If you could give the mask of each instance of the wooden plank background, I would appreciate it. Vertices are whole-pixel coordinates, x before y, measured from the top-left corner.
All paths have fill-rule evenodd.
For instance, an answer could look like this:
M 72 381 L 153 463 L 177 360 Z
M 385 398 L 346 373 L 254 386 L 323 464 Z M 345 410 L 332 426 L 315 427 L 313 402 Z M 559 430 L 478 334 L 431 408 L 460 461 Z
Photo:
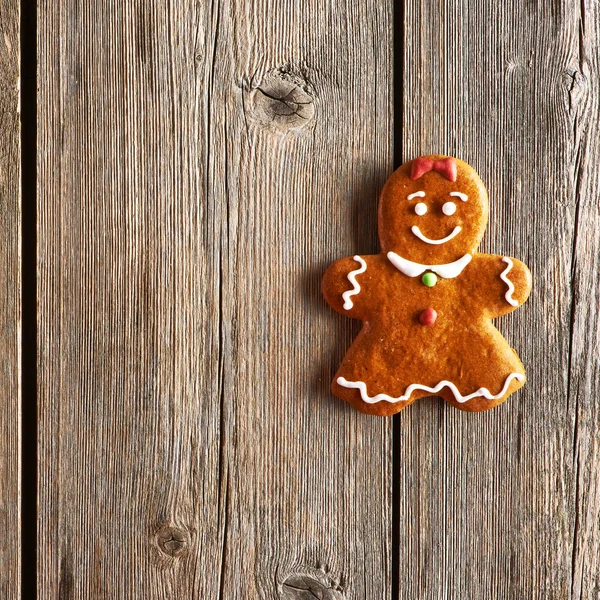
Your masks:
M 598 2 L 563 1 L 548 7 L 541 3 L 408 0 L 404 12 L 403 129 L 402 151 L 405 159 L 433 152 L 454 154 L 476 166 L 490 192 L 490 223 L 483 250 L 520 258 L 530 266 L 534 282 L 533 293 L 525 306 L 497 323 L 520 355 L 528 371 L 528 383 L 520 393 L 492 412 L 475 415 L 455 411 L 438 402 L 420 402 L 400 416 L 399 436 L 405 458 L 399 470 L 400 559 L 401 598 L 590 600 L 600 598 L 600 406 L 598 398 L 599 296 L 599 89 L 598 34 L 600 18 Z
M 19 23 L 19 3 L 15 0 L 4 0 L 0 5 L 0 132 L 0 258 L 0 288 L 2 292 L 0 304 L 0 528 L 3 540 L 0 550 L 0 597 L 7 600 L 18 599 L 21 577 L 20 515 L 21 511 L 20 443 L 21 415 L 20 375 L 21 306 L 20 233 L 21 229 L 20 186 L 20 161 L 19 80 L 20 58 Z
M 392 569 L 399 599 L 599 600 L 600 590 L 599 236 L 599 8 L 596 2 L 518 3 L 416 0 L 395 3 L 397 31 L 392 32 L 392 2 L 236 0 L 192 1 L 41 0 L 38 9 L 38 96 L 39 597 L 65 600 L 107 598 L 190 598 L 375 599 L 392 597 Z M 394 141 L 404 161 L 431 151 L 456 155 L 476 166 L 488 186 L 491 200 L 490 227 L 482 249 L 518 257 L 531 266 L 535 288 L 526 306 L 498 322 L 528 368 L 529 384 L 500 408 L 485 414 L 461 413 L 436 400 L 421 400 L 393 420 L 362 416 L 331 396 L 328 384 L 359 325 L 332 313 L 319 296 L 324 266 L 342 256 L 376 251 L 376 196 L 391 170 Z M 403 54 L 394 72 L 402 104 L 395 109 L 397 138 L 392 140 L 392 35 L 402 37 Z M 395 443 L 395 495 L 392 499 L 392 447 Z
M 40 511 L 39 598 L 84 599 L 303 598 L 314 592 L 322 597 L 385 598 L 391 594 L 391 422 L 362 416 L 329 395 L 329 382 L 357 326 L 323 307 L 319 282 L 326 264 L 343 254 L 374 251 L 377 194 L 392 167 L 391 6 L 373 0 L 299 3 L 269 1 L 172 2 L 43 0 L 39 5 L 39 293 Z

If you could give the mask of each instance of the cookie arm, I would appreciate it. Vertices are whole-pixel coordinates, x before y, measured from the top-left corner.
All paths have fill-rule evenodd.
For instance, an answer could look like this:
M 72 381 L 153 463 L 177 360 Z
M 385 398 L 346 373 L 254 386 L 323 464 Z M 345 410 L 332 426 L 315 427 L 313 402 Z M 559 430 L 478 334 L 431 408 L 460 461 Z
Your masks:
M 485 308 L 490 317 L 502 316 L 513 311 L 526 301 L 530 293 L 532 284 L 531 273 L 525 264 L 517 259 L 503 256 L 478 254 L 474 262 L 477 276 L 475 282 L 477 289 L 473 294 Z
M 350 317 L 364 320 L 367 316 L 366 285 L 371 276 L 368 272 L 368 257 L 355 256 L 347 257 L 339 260 L 330 265 L 323 276 L 322 285 L 322 290 L 325 300 L 338 312 Z

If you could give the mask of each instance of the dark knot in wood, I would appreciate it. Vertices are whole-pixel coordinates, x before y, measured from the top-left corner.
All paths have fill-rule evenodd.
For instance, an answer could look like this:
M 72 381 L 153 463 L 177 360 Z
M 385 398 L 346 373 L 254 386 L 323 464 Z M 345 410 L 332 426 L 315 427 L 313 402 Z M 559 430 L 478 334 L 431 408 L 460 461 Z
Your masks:
M 159 548 L 167 555 L 173 557 L 178 557 L 182 555 L 187 551 L 189 544 L 189 538 L 187 532 L 177 527 L 171 526 L 163 526 L 156 535 Z
M 292 129 L 297 129 L 305 126 L 313 119 L 315 111 L 314 101 L 307 82 L 299 75 L 293 74 L 287 69 L 277 69 L 267 74 L 252 90 L 250 103 L 253 119 L 263 126 L 273 131 L 284 133 Z
M 304 574 L 293 574 L 286 578 L 280 586 L 279 593 L 281 600 L 345 600 L 342 588 L 340 584 L 335 582 L 326 583 L 319 578 Z

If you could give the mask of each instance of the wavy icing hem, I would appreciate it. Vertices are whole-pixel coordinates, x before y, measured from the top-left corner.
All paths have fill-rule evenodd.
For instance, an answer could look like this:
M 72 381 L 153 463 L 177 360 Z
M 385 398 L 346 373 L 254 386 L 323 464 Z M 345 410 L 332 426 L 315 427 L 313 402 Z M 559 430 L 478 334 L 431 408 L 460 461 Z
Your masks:
M 459 403 L 464 403 L 476 397 L 484 397 L 489 400 L 496 400 L 504 396 L 512 380 L 525 381 L 525 375 L 518 373 L 512 373 L 506 378 L 504 386 L 500 393 L 494 396 L 487 388 L 481 388 L 475 392 L 464 397 L 452 382 L 446 380 L 440 381 L 434 388 L 419 384 L 410 384 L 403 395 L 395 398 L 382 393 L 372 397 L 368 395 L 365 383 L 360 381 L 349 381 L 342 377 L 337 378 L 337 383 L 345 388 L 358 389 L 360 390 L 362 400 L 369 404 L 374 404 L 378 402 L 383 401 L 394 403 L 408 400 L 414 390 L 423 390 L 435 394 L 445 387 L 450 389 Z
M 356 275 L 363 273 L 367 270 L 367 266 L 365 261 L 359 256 L 355 255 L 353 259 L 361 264 L 360 268 L 350 272 L 347 276 L 348 279 L 353 286 L 353 289 L 346 291 L 342 295 L 344 302 L 343 309 L 348 310 L 353 307 L 353 301 L 349 298 L 352 296 L 358 294 L 361 290 L 360 284 L 356 281 Z

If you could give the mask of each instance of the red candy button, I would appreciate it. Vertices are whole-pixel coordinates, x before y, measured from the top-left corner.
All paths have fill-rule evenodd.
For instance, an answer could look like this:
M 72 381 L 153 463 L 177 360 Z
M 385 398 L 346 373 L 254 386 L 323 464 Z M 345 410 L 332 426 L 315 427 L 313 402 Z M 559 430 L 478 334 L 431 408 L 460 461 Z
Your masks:
M 433 326 L 437 318 L 437 312 L 433 308 L 429 307 L 421 312 L 419 316 L 419 320 L 422 325 L 429 326 Z

